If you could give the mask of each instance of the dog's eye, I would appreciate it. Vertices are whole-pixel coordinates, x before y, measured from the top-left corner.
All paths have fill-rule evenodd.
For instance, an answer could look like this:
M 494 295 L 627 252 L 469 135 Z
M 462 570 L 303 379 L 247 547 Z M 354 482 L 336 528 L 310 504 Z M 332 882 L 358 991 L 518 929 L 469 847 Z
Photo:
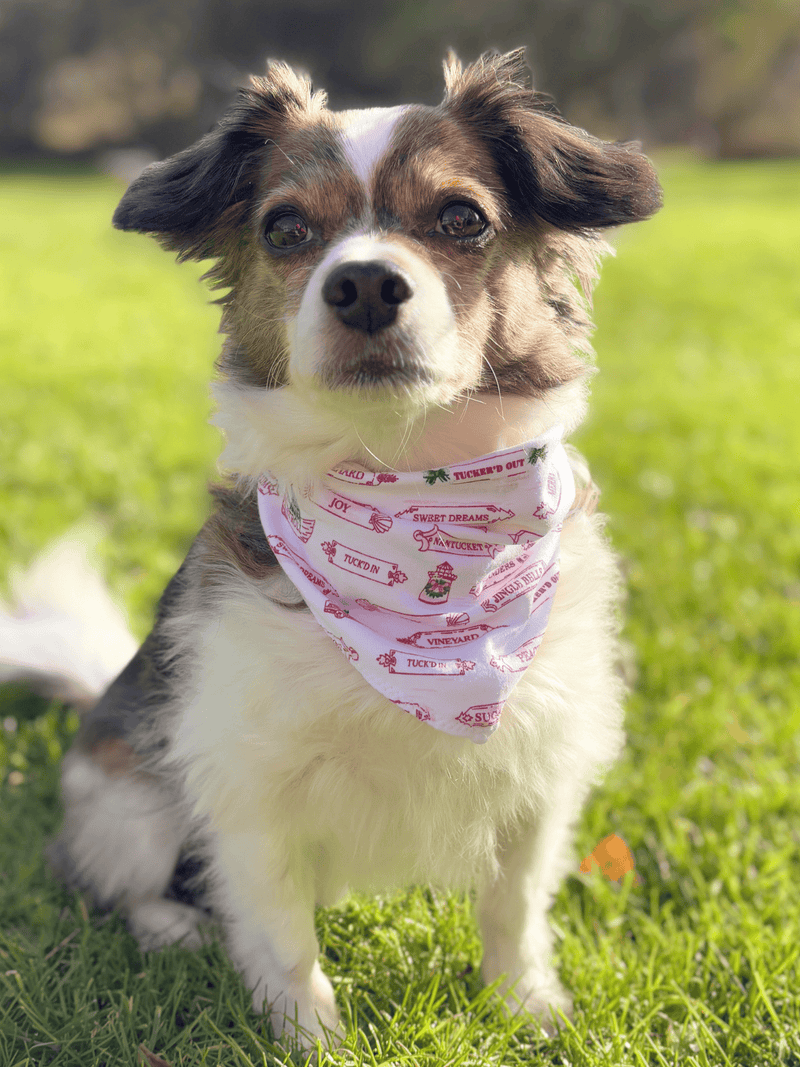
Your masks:
M 436 227 L 437 231 L 451 237 L 462 238 L 479 236 L 485 229 L 487 225 L 486 219 L 474 208 L 470 205 L 465 203 L 451 203 L 444 208 L 439 217 Z
M 265 226 L 265 236 L 267 243 L 276 248 L 287 248 L 299 245 L 307 241 L 310 235 L 307 225 L 301 216 L 292 212 L 286 212 L 268 220 Z

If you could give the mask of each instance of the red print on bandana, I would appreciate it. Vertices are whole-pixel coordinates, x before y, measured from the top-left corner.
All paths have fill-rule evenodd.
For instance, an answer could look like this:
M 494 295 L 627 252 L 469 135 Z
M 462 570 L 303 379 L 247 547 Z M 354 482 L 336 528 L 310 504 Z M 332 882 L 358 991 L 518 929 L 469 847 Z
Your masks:
M 468 671 L 474 670 L 475 662 L 458 659 L 437 660 L 403 652 L 392 648 L 388 653 L 379 655 L 376 660 L 392 674 L 422 674 L 435 676 L 444 675 L 463 675 Z
M 427 572 L 428 580 L 420 593 L 418 598 L 421 602 L 433 604 L 444 603 L 448 600 L 450 591 L 457 577 L 456 573 L 448 562 L 442 562 L 435 570 Z
M 349 613 L 347 610 L 339 607 L 330 601 L 326 599 L 323 611 L 327 614 L 332 614 L 335 618 L 340 619 L 347 617 Z
M 503 672 L 524 672 L 533 660 L 543 639 L 542 633 L 520 645 L 512 654 L 490 658 L 490 665 Z
M 397 518 L 408 517 L 412 522 L 424 524 L 476 525 L 483 526 L 514 517 L 514 512 L 493 504 L 479 504 L 440 509 L 432 508 L 426 505 L 413 505 L 397 513 Z
M 501 715 L 503 704 L 496 702 L 488 704 L 472 706 L 456 716 L 456 721 L 468 726 L 491 727 L 498 723 Z
M 315 526 L 315 520 L 303 518 L 297 501 L 293 494 L 288 494 L 283 499 L 281 510 L 282 514 L 299 539 L 304 542 L 308 541 L 312 534 Z
M 327 596 L 338 597 L 338 593 L 332 585 L 316 571 L 311 568 L 280 538 L 276 537 L 269 541 L 273 552 L 280 562 L 282 557 L 292 561 L 308 582 Z
M 417 703 L 411 702 L 394 701 L 395 704 L 410 714 L 415 716 L 419 721 L 427 722 L 431 720 L 431 713 L 427 708 Z
M 538 585 L 540 579 L 555 566 L 554 562 L 545 572 L 542 562 L 537 560 L 531 563 L 525 568 L 507 580 L 500 588 L 493 592 L 491 596 L 481 600 L 481 606 L 485 611 L 493 613 L 521 598 L 527 596 L 534 590 L 531 603 L 535 602 L 544 592 L 550 588 L 553 580 Z
M 357 469 L 337 468 L 330 472 L 330 478 L 362 486 L 388 484 L 398 481 L 398 475 L 382 472 L 375 473 Z
M 413 536 L 420 552 L 432 551 L 442 554 L 450 554 L 458 556 L 484 556 L 492 559 L 503 549 L 502 545 L 488 543 L 476 540 L 469 540 L 451 535 L 442 530 L 437 525 L 429 530 L 415 529 Z
M 318 506 L 352 524 L 381 533 L 387 532 L 392 527 L 393 519 L 389 516 L 382 513 L 378 508 L 361 504 L 338 493 L 328 491 L 322 493 L 317 501 Z
M 464 626 L 445 630 L 425 631 L 419 631 L 407 637 L 397 638 L 402 643 L 420 648 L 438 648 L 457 647 L 475 640 L 498 628 L 481 623 L 471 626 Z
M 329 562 L 343 570 L 356 574 L 371 581 L 390 586 L 407 581 L 407 576 L 398 568 L 397 564 L 361 552 L 354 548 L 332 541 L 322 543 L 321 547 Z

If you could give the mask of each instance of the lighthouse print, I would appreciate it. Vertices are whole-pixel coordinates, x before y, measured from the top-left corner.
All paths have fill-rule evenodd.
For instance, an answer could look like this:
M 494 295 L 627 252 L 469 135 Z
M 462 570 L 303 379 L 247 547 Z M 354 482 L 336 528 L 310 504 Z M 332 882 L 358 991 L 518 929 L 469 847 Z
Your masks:
M 434 570 L 428 571 L 428 580 L 418 598 L 422 603 L 439 604 L 447 602 L 451 588 L 457 576 L 450 564 L 445 561 L 438 565 Z

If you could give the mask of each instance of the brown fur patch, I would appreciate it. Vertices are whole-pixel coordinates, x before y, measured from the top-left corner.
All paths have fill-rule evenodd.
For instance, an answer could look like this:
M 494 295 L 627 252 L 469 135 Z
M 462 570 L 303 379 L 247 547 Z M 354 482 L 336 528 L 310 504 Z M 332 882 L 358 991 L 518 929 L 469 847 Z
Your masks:
M 112 777 L 119 777 L 131 773 L 139 763 L 139 759 L 131 745 L 120 738 L 103 738 L 93 745 L 90 752 L 92 760 L 100 766 L 106 774 Z
M 256 495 L 250 488 L 241 488 L 233 482 L 210 485 L 210 491 L 216 505 L 216 510 L 203 527 L 200 535 L 201 541 L 211 552 L 213 557 L 244 573 L 247 577 L 259 580 L 276 571 L 278 564 L 266 538 L 259 516 Z

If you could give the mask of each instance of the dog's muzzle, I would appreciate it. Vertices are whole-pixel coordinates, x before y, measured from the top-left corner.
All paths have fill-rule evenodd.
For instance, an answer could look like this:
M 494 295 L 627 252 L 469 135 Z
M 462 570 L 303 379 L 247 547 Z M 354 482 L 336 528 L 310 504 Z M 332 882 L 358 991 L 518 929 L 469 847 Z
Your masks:
M 322 287 L 322 298 L 333 310 L 340 322 L 347 326 L 372 334 L 396 322 L 399 307 L 414 295 L 411 281 L 392 264 L 377 260 L 363 262 L 344 262 L 332 270 Z
M 299 382 L 304 380 L 333 392 L 380 394 L 395 401 L 401 396 L 422 404 L 458 378 L 461 363 L 455 317 L 441 276 L 421 255 L 385 235 L 357 234 L 336 244 L 309 277 L 296 317 L 288 320 L 291 377 Z

